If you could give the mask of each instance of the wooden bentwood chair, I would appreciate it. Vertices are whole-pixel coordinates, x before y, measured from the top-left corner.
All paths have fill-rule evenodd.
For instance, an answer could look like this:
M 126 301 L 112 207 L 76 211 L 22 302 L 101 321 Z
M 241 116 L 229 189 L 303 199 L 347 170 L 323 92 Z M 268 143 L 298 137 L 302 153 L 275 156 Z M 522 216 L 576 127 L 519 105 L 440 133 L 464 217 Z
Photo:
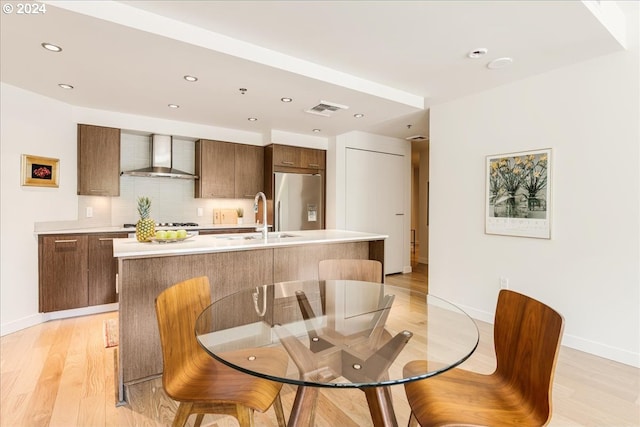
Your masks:
M 328 259 L 319 261 L 319 280 L 359 280 L 373 282 L 382 283 L 382 265 L 380 261 L 375 260 L 353 259 Z
M 423 427 L 430 427 L 447 425 L 486 426 L 515 426 L 522 427 L 547 425 L 551 417 L 551 393 L 554 371 L 564 324 L 563 317 L 551 308 L 529 297 L 510 290 L 501 290 L 498 299 L 494 324 L 494 343 L 497 366 L 493 374 L 485 375 L 457 368 L 430 378 L 405 384 L 405 389 L 412 412 L 409 426 L 416 426 L 416 421 Z M 424 372 L 426 361 L 412 361 L 405 366 L 405 373 Z
M 264 412 L 273 404 L 279 426 L 285 427 L 285 419 L 279 393 L 282 385 L 268 380 L 257 378 L 233 369 L 219 362 L 202 349 L 195 337 L 195 325 L 197 317 L 211 302 L 209 281 L 207 277 L 198 277 L 176 284 L 162 292 L 156 299 L 156 311 L 160 335 L 163 359 L 163 387 L 168 396 L 180 403 L 173 423 L 173 427 L 183 427 L 191 414 L 198 414 L 194 427 L 199 427 L 205 414 L 209 413 L 230 415 L 237 418 L 241 427 L 253 426 L 253 410 Z M 287 364 L 287 357 L 285 353 L 268 349 L 256 349 L 252 352 L 272 364 L 274 371 L 284 374 Z

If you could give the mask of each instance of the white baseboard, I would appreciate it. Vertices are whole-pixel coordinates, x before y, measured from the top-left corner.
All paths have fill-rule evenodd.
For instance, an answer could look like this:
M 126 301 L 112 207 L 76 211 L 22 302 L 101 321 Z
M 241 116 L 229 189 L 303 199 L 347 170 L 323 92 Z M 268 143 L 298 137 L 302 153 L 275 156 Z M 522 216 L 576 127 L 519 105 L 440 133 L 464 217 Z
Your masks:
M 0 324 L 0 336 L 4 336 L 18 331 L 24 329 L 43 323 L 47 321 L 45 318 L 43 313 L 38 313 L 33 315 L 29 316 L 13 321 L 6 323 Z
M 117 303 L 103 305 L 79 308 L 77 309 L 65 310 L 47 313 L 39 313 L 14 321 L 6 323 L 0 325 L 0 336 L 4 336 L 48 321 L 81 316 L 113 311 L 117 311 L 119 307 Z
M 581 351 L 601 357 L 638 368 L 640 368 L 640 354 L 631 352 L 627 350 L 609 346 L 601 343 L 591 341 L 565 333 L 562 340 L 562 345 L 573 349 Z

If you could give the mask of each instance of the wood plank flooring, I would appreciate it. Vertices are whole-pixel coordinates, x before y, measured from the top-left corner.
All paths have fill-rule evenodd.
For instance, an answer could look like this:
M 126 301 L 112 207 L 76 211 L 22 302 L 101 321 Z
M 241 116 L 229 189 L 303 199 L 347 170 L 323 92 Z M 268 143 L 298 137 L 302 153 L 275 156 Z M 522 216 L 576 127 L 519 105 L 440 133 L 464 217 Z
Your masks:
M 0 425 L 4 427 L 25 427 L 56 426 L 108 427 L 169 426 L 173 420 L 176 404 L 164 394 L 160 378 L 130 387 L 130 404 L 119 407 L 115 406 L 114 358 L 117 348 L 104 348 L 102 329 L 104 319 L 118 317 L 116 312 L 48 322 L 0 338 Z M 640 370 L 568 348 L 561 347 L 554 385 L 552 426 L 570 426 L 607 427 L 640 426 Z M 355 427 L 371 425 L 364 394 L 357 390 L 335 390 L 321 389 L 315 425 L 322 427 Z M 476 371 L 490 372 L 494 365 L 491 325 L 478 321 L 481 334 L 479 349 L 463 366 Z M 412 274 L 387 276 L 386 283 L 427 290 L 427 265 L 416 265 Z M 403 386 L 392 387 L 394 403 L 400 427 L 407 425 L 409 413 Z M 238 426 L 232 417 L 206 415 L 203 426 L 227 427 Z M 293 402 L 295 387 L 285 385 L 282 390 L 283 404 L 287 417 Z M 256 426 L 276 426 L 275 414 L 270 410 L 264 414 L 255 414 Z

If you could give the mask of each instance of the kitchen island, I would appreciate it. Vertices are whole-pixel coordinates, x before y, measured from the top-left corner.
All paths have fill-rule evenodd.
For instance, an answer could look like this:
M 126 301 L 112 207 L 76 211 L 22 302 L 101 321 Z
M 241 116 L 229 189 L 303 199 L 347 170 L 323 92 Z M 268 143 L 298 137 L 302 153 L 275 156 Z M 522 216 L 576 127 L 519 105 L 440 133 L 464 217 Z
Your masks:
M 207 276 L 210 280 L 212 299 L 217 300 L 240 290 L 285 281 L 318 278 L 318 264 L 320 260 L 337 258 L 372 259 L 384 262 L 384 245 L 385 235 L 337 230 L 310 230 L 281 233 L 270 233 L 265 241 L 257 233 L 219 235 L 199 235 L 174 243 L 141 243 L 131 238 L 113 240 L 114 257 L 118 259 L 119 321 L 118 381 L 118 400 L 123 403 L 126 399 L 126 386 L 156 377 L 162 373 L 162 358 L 154 304 L 158 294 L 174 284 L 193 277 Z M 236 324 L 256 321 L 256 313 L 240 313 L 233 307 L 228 307 L 228 313 L 223 313 Z

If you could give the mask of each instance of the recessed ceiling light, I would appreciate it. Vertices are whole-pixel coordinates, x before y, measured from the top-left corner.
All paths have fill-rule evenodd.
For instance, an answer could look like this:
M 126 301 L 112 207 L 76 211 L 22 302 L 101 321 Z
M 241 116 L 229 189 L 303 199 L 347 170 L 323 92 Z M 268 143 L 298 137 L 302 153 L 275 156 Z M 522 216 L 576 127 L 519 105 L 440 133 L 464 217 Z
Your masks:
M 72 85 L 68 84 L 61 83 L 57 85 L 60 87 L 60 88 L 69 90 L 75 88 Z
M 289 103 L 293 101 L 293 99 L 288 97 L 285 97 L 281 98 L 281 101 L 285 103 Z
M 321 129 L 316 128 L 316 129 L 311 130 L 315 133 L 317 133 L 321 132 Z
M 50 43 L 44 42 L 42 44 L 41 42 L 41 46 L 46 49 L 53 52 L 61 52 L 62 50 L 62 48 L 56 45 Z
M 467 56 L 472 59 L 476 59 L 480 57 L 485 55 L 488 51 L 488 49 L 484 48 L 477 48 L 479 49 L 475 49 L 469 52 Z
M 253 122 L 258 120 L 258 119 L 254 117 L 250 117 L 249 119 L 248 117 L 248 120 Z
M 487 64 L 487 68 L 491 69 L 492 70 L 504 68 L 512 64 L 513 63 L 513 59 L 509 57 L 501 57 L 503 58 L 498 58 L 493 60 Z
M 365 115 L 361 113 L 358 113 L 354 114 L 354 117 L 357 118 L 363 118 L 364 116 Z
M 173 109 L 177 109 L 181 107 L 180 106 L 176 104 L 168 104 L 168 107 Z
M 185 75 L 184 78 L 185 80 L 190 82 L 194 82 L 198 81 L 198 78 L 194 76 L 189 75 Z

